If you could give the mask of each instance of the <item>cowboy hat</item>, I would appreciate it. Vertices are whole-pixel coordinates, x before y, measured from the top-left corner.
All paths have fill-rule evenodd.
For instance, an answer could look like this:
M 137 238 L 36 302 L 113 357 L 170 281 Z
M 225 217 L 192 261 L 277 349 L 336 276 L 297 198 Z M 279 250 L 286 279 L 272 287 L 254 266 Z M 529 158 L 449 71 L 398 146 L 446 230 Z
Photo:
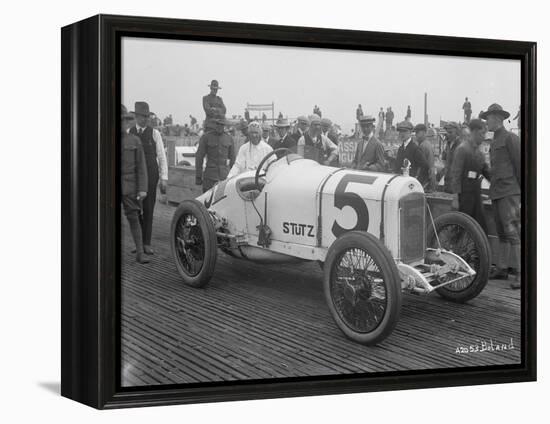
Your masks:
M 487 111 L 480 113 L 479 117 L 482 119 L 486 120 L 489 115 L 494 114 L 500 115 L 503 119 L 507 119 L 510 115 L 510 113 L 506 111 L 498 104 L 495 103 L 489 106 Z
M 135 110 L 136 111 L 130 112 L 135 114 L 136 115 L 150 116 L 154 113 L 150 112 L 148 103 L 141 101 L 138 102 L 135 102 Z
M 210 84 L 208 86 L 211 88 L 221 89 L 221 85 L 220 87 L 219 84 L 217 80 L 212 80 Z

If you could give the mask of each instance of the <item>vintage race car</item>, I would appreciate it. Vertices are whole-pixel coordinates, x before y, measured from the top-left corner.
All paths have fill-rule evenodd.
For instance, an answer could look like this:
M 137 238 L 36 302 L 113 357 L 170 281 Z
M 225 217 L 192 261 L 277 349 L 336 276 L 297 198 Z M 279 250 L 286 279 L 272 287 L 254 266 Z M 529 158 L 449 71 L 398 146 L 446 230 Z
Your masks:
M 319 261 L 324 273 L 324 291 L 331 314 L 339 328 L 351 339 L 364 344 L 377 344 L 391 333 L 399 318 L 403 291 L 419 294 L 428 294 L 435 291 L 447 299 L 464 302 L 478 295 L 488 281 L 489 263 L 489 242 L 478 223 L 466 214 L 451 212 L 432 219 L 421 183 L 409 176 L 407 166 L 402 175 L 362 171 L 324 166 L 290 152 L 276 161 L 269 162 L 270 156 L 287 149 L 279 149 L 266 156 L 256 171 L 249 171 L 219 183 L 196 199 L 181 202 L 173 217 L 171 228 L 171 248 L 177 268 L 186 284 L 197 287 L 205 285 L 213 276 L 218 249 L 236 258 L 262 263 L 294 263 L 304 261 Z

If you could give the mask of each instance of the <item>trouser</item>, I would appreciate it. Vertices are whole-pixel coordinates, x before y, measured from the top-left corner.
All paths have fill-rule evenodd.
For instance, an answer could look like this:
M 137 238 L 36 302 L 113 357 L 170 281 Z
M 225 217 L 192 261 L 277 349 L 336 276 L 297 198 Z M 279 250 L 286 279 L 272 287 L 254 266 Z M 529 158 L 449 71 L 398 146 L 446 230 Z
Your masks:
M 147 196 L 143 200 L 143 212 L 141 215 L 141 222 L 143 238 L 143 244 L 147 246 L 151 246 L 152 231 L 154 208 L 156 203 L 156 199 L 158 180 L 158 169 L 148 168 L 148 185 Z
M 130 196 L 126 195 L 122 197 L 122 201 L 125 214 L 129 224 L 130 230 L 136 247 L 136 251 L 139 255 L 143 250 L 143 246 L 142 229 L 140 221 L 140 217 L 142 208 L 141 201 L 136 199 L 135 195 Z
M 459 193 L 458 197 L 459 205 L 459 211 L 469 215 L 477 221 L 480 225 L 485 233 L 488 235 L 488 231 L 485 217 L 483 208 L 483 204 L 481 195 L 481 191 L 476 190 L 474 191 L 470 191 Z
M 497 266 L 502 269 L 510 268 L 516 268 L 519 274 L 521 270 L 521 202 L 520 195 L 514 195 L 492 200 L 493 211 L 500 248 Z

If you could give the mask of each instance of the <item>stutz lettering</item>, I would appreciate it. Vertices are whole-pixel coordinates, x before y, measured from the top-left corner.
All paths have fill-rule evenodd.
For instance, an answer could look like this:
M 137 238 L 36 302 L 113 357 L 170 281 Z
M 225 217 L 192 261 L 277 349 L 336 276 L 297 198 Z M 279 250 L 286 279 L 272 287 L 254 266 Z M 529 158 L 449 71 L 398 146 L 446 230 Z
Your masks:
M 290 234 L 296 236 L 311 237 L 311 238 L 315 237 L 314 230 L 314 225 L 305 224 L 290 222 L 283 222 L 282 226 L 284 234 Z

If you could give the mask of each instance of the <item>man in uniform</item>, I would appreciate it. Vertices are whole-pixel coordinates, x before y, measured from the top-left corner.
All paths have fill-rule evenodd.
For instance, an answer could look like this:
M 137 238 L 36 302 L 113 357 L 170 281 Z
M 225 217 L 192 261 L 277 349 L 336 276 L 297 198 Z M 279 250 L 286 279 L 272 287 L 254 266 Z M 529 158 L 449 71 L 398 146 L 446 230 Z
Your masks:
M 205 123 L 205 130 L 208 131 L 214 129 L 216 126 L 215 119 L 225 116 L 226 110 L 223 100 L 220 96 L 217 96 L 218 89 L 221 89 L 217 80 L 212 80 L 210 86 L 210 94 L 203 96 L 203 108 L 205 112 L 206 116 Z
M 168 176 L 168 169 L 166 155 L 161 135 L 159 131 L 151 127 L 148 123 L 151 114 L 148 103 L 144 102 L 135 102 L 135 109 L 136 125 L 130 128 L 129 132 L 133 135 L 139 137 L 144 151 L 147 168 L 148 183 L 147 196 L 143 201 L 143 212 L 141 216 L 141 220 L 143 235 L 144 253 L 151 255 L 154 253 L 151 245 L 153 218 L 156 201 L 157 187 L 160 179 L 160 188 L 162 193 L 166 191 Z
M 468 124 L 470 122 L 472 111 L 472 106 L 467 96 L 465 99 L 465 101 L 462 107 L 464 111 L 464 123 Z
M 287 119 L 281 118 L 276 122 L 275 126 L 277 130 L 279 136 L 279 140 L 273 140 L 271 146 L 275 150 L 281 148 L 286 148 L 291 150 L 296 153 L 297 149 L 297 142 L 291 135 L 289 131 L 290 129 L 290 125 Z M 286 155 L 288 153 L 282 152 L 277 153 L 277 157 L 280 158 Z
M 121 125 L 122 153 L 121 174 L 122 178 L 121 182 L 122 200 L 123 207 L 136 248 L 136 261 L 143 264 L 150 262 L 144 254 L 142 230 L 140 220 L 140 216 L 142 208 L 142 201 L 147 195 L 148 184 L 147 179 L 147 170 L 144 152 L 139 138 L 127 132 L 133 119 L 133 115 L 129 114 L 125 106 L 121 104 Z
M 204 193 L 211 188 L 218 182 L 226 179 L 229 172 L 235 161 L 235 153 L 234 142 L 231 136 L 225 133 L 224 130 L 227 123 L 224 117 L 220 117 L 213 120 L 213 131 L 207 132 L 200 138 L 196 155 L 196 185 L 202 185 Z M 206 167 L 203 172 L 203 164 L 205 155 L 207 160 Z
M 304 157 L 304 158 L 314 160 L 321 164 L 330 165 L 337 157 L 337 146 L 328 138 L 321 134 L 321 118 L 315 114 L 310 116 L 309 122 L 310 122 L 308 131 L 297 141 L 297 153 Z
M 297 121 L 296 130 L 292 135 L 296 142 L 305 134 L 308 128 L 309 124 L 309 119 L 306 117 L 302 115 L 297 118 Z
M 457 195 L 453 199 L 453 207 L 458 210 L 471 216 L 476 220 L 487 234 L 487 228 L 486 221 L 483 209 L 483 204 L 481 192 L 481 182 L 483 177 L 490 179 L 489 173 L 489 169 L 484 156 L 479 147 L 485 139 L 486 131 L 486 125 L 481 119 L 474 119 L 469 122 L 470 135 L 468 139 L 463 141 L 457 148 L 455 152 L 451 170 L 451 190 Z
M 248 142 L 244 143 L 240 148 L 236 158 L 227 177 L 228 179 L 247 171 L 252 170 L 256 170 L 265 156 L 274 150 L 271 146 L 261 139 L 261 128 L 259 123 L 255 122 L 251 122 L 248 128 Z M 265 164 L 266 166 L 270 162 L 276 160 L 276 156 L 272 156 Z
M 410 163 L 409 175 L 418 179 L 421 184 L 426 183 L 429 167 L 428 163 L 421 150 L 412 139 L 412 134 L 413 126 L 411 122 L 407 121 L 403 121 L 397 124 L 398 137 L 401 144 L 397 152 L 394 173 L 401 173 L 404 160 L 408 159 Z
M 459 136 L 460 127 L 456 122 L 450 121 L 452 122 L 447 122 L 444 126 L 446 133 L 446 143 L 443 151 L 441 155 L 441 159 L 445 162 L 444 170 L 443 168 L 442 173 L 444 176 L 444 191 L 448 193 L 452 193 L 451 186 L 451 176 L 450 176 L 454 154 L 456 149 L 460 143 Z
M 433 146 L 431 142 L 426 138 L 427 134 L 427 127 L 423 124 L 417 124 L 414 129 L 416 141 L 428 164 L 428 168 L 424 172 L 427 173 L 420 176 L 419 180 L 425 181 L 423 184 L 426 192 L 430 192 L 435 190 L 435 159 Z
M 333 130 L 332 126 L 332 122 L 330 119 L 326 118 L 322 118 L 321 121 L 321 134 L 328 138 L 336 145 L 338 144 L 338 136 Z
M 498 104 L 491 104 L 487 111 L 482 113 L 481 118 L 487 120 L 488 130 L 495 133 L 490 148 L 491 176 L 491 182 L 489 194 L 491 200 L 499 243 L 499 251 L 497 267 L 490 278 L 507 279 L 507 268 L 514 268 L 509 259 L 510 249 L 515 263 L 515 277 L 510 286 L 515 289 L 520 289 L 521 261 L 521 181 L 521 154 L 520 141 L 518 137 L 504 128 L 503 121 L 511 115 Z
M 381 172 L 386 169 L 386 162 L 384 156 L 384 149 L 382 143 L 374 136 L 374 126 L 375 118 L 369 115 L 361 117 L 359 121 L 362 132 L 362 138 L 357 145 L 356 151 L 351 166 L 353 169 L 364 170 L 369 170 Z

